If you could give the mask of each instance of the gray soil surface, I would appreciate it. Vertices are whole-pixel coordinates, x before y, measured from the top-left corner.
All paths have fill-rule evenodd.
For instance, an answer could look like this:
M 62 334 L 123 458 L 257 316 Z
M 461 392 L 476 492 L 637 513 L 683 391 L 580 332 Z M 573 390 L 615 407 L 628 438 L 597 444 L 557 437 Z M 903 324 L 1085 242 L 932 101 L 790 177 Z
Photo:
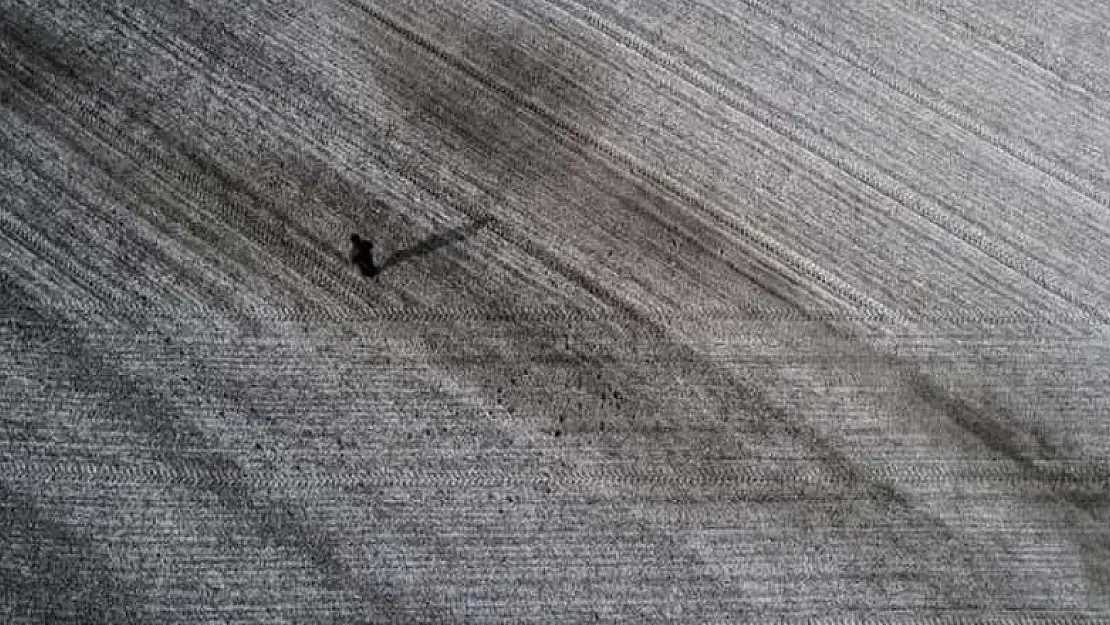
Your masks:
M 138 1 L 0 0 L 0 622 L 185 623 L 1110 622 L 1110 7 L 1105 2 L 678 0 L 286 0 Z M 370 240 L 380 273 L 368 278 L 351 261 L 351 234 Z

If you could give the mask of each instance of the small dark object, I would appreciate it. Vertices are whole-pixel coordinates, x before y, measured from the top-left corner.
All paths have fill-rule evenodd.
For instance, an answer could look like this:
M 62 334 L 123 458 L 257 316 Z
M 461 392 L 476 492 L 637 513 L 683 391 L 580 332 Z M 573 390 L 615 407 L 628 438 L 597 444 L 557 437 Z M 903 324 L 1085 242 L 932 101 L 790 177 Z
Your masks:
M 375 265 L 373 257 L 373 242 L 364 240 L 357 234 L 351 234 L 352 250 L 352 261 L 366 277 L 374 277 L 379 273 L 380 269 Z

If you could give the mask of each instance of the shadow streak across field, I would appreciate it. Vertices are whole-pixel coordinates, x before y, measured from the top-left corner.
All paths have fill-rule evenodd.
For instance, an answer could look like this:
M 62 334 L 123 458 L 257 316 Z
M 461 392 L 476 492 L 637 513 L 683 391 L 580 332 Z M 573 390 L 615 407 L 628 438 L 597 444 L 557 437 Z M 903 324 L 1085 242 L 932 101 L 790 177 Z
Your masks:
M 431 236 L 410 247 L 397 251 L 384 261 L 379 269 L 383 271 L 393 266 L 414 260 L 422 256 L 428 255 L 450 244 L 462 241 L 479 231 L 493 221 L 492 217 L 484 216 L 468 224 L 451 229 Z

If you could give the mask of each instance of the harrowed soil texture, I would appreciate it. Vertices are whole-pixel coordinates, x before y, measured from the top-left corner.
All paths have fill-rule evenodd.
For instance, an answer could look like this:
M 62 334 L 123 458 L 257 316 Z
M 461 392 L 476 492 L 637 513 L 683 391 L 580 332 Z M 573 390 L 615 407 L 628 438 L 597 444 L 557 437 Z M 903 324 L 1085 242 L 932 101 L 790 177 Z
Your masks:
M 870 0 L 848 3 L 543 0 L 88 2 L 4 0 L 0 7 L 0 616 L 2 623 L 801 623 L 1094 623 L 1110 621 L 1110 67 L 1110 8 L 1094 0 L 1028 9 L 1003 2 Z

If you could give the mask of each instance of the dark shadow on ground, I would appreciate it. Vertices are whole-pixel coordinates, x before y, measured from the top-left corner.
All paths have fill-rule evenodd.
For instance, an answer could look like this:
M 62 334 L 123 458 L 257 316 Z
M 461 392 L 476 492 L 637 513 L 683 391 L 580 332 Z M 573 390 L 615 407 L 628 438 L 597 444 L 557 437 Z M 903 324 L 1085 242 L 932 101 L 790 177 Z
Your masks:
M 434 252 L 446 246 L 456 242 L 462 241 L 471 236 L 492 222 L 492 217 L 485 216 L 463 226 L 457 227 L 429 237 L 410 247 L 397 251 L 383 262 L 377 271 L 383 271 L 391 267 L 402 263 L 411 261 Z

